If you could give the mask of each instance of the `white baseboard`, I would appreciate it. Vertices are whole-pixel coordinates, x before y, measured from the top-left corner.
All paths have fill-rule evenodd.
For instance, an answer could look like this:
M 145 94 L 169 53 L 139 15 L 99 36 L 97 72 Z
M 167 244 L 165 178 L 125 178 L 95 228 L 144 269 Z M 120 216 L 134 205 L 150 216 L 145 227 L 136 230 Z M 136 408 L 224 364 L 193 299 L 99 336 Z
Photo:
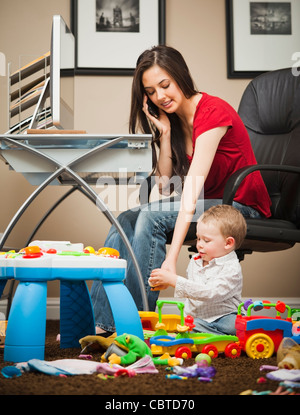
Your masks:
M 59 320 L 60 316 L 60 298 L 56 297 L 50 297 L 48 298 L 47 299 L 47 320 Z M 7 300 L 1 300 L 0 303 L 0 320 L 4 319 L 5 317 L 7 305 Z
M 57 297 L 48 297 L 47 300 L 47 320 L 59 320 L 60 316 L 60 299 Z M 280 298 L 281 301 L 288 305 L 292 308 L 300 309 L 300 298 L 287 297 L 289 298 Z M 179 314 L 178 307 L 174 304 L 168 304 L 168 303 L 163 306 L 163 314 Z M 0 320 L 5 316 L 7 300 L 2 300 L 0 303 Z M 276 303 L 279 299 L 277 298 L 259 298 L 253 297 L 252 299 L 253 301 L 260 300 L 267 300 L 272 303 Z M 263 309 L 263 315 L 275 316 L 274 309 L 267 310 Z M 160 300 L 167 301 L 175 301 L 174 297 L 160 297 Z M 176 301 L 180 301 L 184 302 L 184 299 L 176 299 Z M 245 301 L 249 298 L 244 298 L 243 301 Z

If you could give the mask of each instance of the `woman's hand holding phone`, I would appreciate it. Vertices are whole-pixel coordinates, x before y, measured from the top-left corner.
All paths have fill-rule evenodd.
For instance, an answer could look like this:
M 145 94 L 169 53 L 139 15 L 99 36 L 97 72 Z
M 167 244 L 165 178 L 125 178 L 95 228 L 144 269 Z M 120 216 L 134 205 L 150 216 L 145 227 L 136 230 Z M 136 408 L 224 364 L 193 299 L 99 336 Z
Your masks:
M 152 102 L 149 97 L 147 100 L 148 111 L 150 114 L 151 115 L 156 118 L 159 118 L 159 111 L 158 107 L 154 104 Z
M 152 106 L 155 106 L 145 93 L 144 97 L 143 106 L 143 110 L 146 115 L 149 119 L 157 128 L 160 132 L 161 136 L 161 139 L 166 134 L 169 138 L 170 136 L 170 122 L 168 117 L 167 114 L 156 106 L 155 107 L 157 110 L 158 116 L 153 115 L 152 116 L 150 108 L 152 103 Z M 148 101 L 150 101 L 150 107 Z

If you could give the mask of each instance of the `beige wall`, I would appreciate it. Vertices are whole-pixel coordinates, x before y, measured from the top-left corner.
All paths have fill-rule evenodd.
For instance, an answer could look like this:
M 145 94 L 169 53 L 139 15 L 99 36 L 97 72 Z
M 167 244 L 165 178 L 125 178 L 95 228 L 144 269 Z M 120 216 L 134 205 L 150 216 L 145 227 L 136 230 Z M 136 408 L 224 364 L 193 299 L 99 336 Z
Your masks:
M 228 80 L 226 76 L 225 7 L 225 0 L 166 0 L 166 42 L 180 50 L 186 59 L 199 90 L 220 96 L 237 108 L 243 91 L 250 80 Z M 70 23 L 69 0 L 0 0 L 0 49 L 13 64 L 13 70 L 17 69 L 20 55 L 38 56 L 49 50 L 52 15 L 61 14 L 67 23 Z M 81 76 L 75 79 L 75 128 L 86 129 L 88 133 L 127 133 L 131 82 L 131 77 Z M 299 275 L 300 263 L 300 245 L 288 251 L 271 254 L 252 254 L 243 261 L 244 282 L 243 297 L 300 297 Z M 89 201 L 79 194 L 74 194 L 56 210 L 36 235 L 36 239 L 67 240 L 92 245 L 97 249 L 103 245 L 109 226 L 108 222 Z M 20 174 L 10 171 L 2 161 L 0 167 L 0 192 L 1 202 L 0 231 L 4 230 L 15 212 L 34 189 Z M 23 247 L 33 226 L 50 205 L 67 189 L 52 186 L 46 189 L 28 210 L 8 240 L 8 244 Z M 6 116 L 7 95 L 6 80 L 0 77 L 0 133 L 7 131 Z M 183 248 L 178 266 L 178 272 L 184 274 L 188 259 L 187 251 Z M 49 297 L 58 297 L 58 283 L 51 283 L 49 287 Z M 165 294 L 172 295 L 172 290 L 168 290 Z

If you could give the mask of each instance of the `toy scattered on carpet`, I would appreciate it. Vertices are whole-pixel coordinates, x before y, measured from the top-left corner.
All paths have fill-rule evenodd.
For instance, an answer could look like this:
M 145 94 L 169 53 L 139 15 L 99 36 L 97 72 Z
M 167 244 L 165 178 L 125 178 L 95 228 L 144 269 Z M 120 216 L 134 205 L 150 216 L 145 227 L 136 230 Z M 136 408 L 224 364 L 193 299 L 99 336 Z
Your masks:
M 292 338 L 284 338 L 281 343 L 278 349 L 277 354 L 277 359 L 278 367 L 284 369 L 300 369 L 300 345 L 295 342 Z
M 153 357 L 151 350 L 145 342 L 135 335 L 130 335 L 126 333 L 117 337 L 113 335 L 104 339 L 102 336 L 87 336 L 79 340 L 82 347 L 81 353 L 91 352 L 92 348 L 94 351 L 99 350 L 103 347 L 107 349 L 100 359 L 103 361 L 107 361 L 112 364 L 132 364 L 138 359 L 148 355 L 152 358 L 154 363 L 158 365 L 166 365 L 173 366 L 182 364 L 182 359 L 172 357 L 168 354 L 165 354 L 159 357 Z
M 62 375 L 68 376 L 75 375 L 90 375 L 96 372 L 99 362 L 91 361 L 85 361 L 78 359 L 61 359 L 53 361 L 48 361 L 37 359 L 32 359 L 27 362 L 22 362 L 15 364 L 14 368 L 19 371 L 19 376 L 23 373 L 32 372 L 40 372 L 49 375 L 59 376 Z M 8 366 L 1 371 L 5 370 L 6 375 L 12 375 L 8 369 L 13 366 Z M 9 377 L 14 377 L 12 376 L 6 376 Z
M 276 390 L 274 392 L 270 390 L 262 391 L 254 391 L 250 389 L 244 391 L 239 394 L 242 395 L 295 395 L 295 393 L 292 388 L 280 384 Z
M 2 367 L 1 373 L 5 378 L 9 378 L 18 377 L 22 375 L 22 373 L 20 369 L 14 366 L 7 366 L 3 368 Z
M 0 347 L 4 347 L 6 331 L 7 325 L 7 321 L 5 320 L 1 320 L 0 318 Z
M 300 390 L 300 370 L 279 369 L 277 366 L 263 365 L 260 367 L 260 371 L 271 371 L 266 374 L 266 378 L 272 380 L 276 381 L 280 381 L 279 385 L 274 392 L 270 390 L 260 391 L 254 391 L 250 389 L 244 391 L 239 394 L 242 395 L 298 395 L 297 390 Z M 264 377 L 260 377 L 257 381 L 258 384 L 262 384 L 266 383 L 266 379 Z
M 256 301 L 248 300 L 238 306 L 238 311 L 235 325 L 236 329 L 236 334 L 240 341 L 241 348 L 246 352 L 248 356 L 254 359 L 267 358 L 271 357 L 277 350 L 283 338 L 292 338 L 298 345 L 300 341 L 299 321 L 293 321 L 291 308 L 282 301 L 277 301 L 277 303 L 271 303 L 267 301 Z M 276 311 L 276 318 L 264 316 L 251 316 L 251 310 L 257 311 L 270 308 L 274 307 Z M 242 316 L 242 306 L 247 311 L 247 316 Z M 282 314 L 287 311 L 287 317 L 283 318 Z
M 116 364 L 104 363 L 100 363 L 96 361 L 86 361 L 78 359 L 64 359 L 52 361 L 47 361 L 36 359 L 32 359 L 27 362 L 18 363 L 14 366 L 7 366 L 2 369 L 1 372 L 4 377 L 9 378 L 21 376 L 22 373 L 36 371 L 34 372 L 39 372 L 49 375 L 59 376 L 90 375 L 95 373 L 99 373 L 117 376 L 126 375 L 130 377 L 143 373 L 150 373 L 154 374 L 158 372 L 152 360 L 151 356 L 147 355 L 126 368 Z
M 155 366 L 152 359 L 150 355 L 146 355 L 129 366 L 125 368 L 117 364 L 113 364 L 105 362 L 103 363 L 99 363 L 97 367 L 97 372 L 107 375 L 122 376 L 126 375 L 130 377 L 134 376 L 140 373 L 150 373 L 154 374 L 159 373 Z
M 113 333 L 110 337 L 106 337 L 99 335 L 92 335 L 86 336 L 80 339 L 79 342 L 81 346 L 81 356 L 82 354 L 97 353 L 102 352 L 108 349 L 109 347 L 113 342 L 116 337 L 116 333 Z
M 165 376 L 170 379 L 187 378 L 185 379 L 197 377 L 198 380 L 205 382 L 211 382 L 216 373 L 216 369 L 212 366 L 205 360 L 200 360 L 193 365 L 186 367 L 176 366 L 172 368 L 172 370 L 175 376 L 171 375 L 167 375 Z

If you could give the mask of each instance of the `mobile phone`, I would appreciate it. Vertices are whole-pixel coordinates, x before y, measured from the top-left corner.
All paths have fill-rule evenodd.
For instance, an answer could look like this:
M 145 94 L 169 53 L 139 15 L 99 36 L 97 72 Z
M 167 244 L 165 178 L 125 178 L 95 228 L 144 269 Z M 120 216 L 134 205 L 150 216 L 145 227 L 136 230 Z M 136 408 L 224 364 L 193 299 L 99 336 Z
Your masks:
M 159 110 L 157 106 L 148 98 L 147 100 L 148 110 L 150 114 L 156 118 L 159 118 Z

